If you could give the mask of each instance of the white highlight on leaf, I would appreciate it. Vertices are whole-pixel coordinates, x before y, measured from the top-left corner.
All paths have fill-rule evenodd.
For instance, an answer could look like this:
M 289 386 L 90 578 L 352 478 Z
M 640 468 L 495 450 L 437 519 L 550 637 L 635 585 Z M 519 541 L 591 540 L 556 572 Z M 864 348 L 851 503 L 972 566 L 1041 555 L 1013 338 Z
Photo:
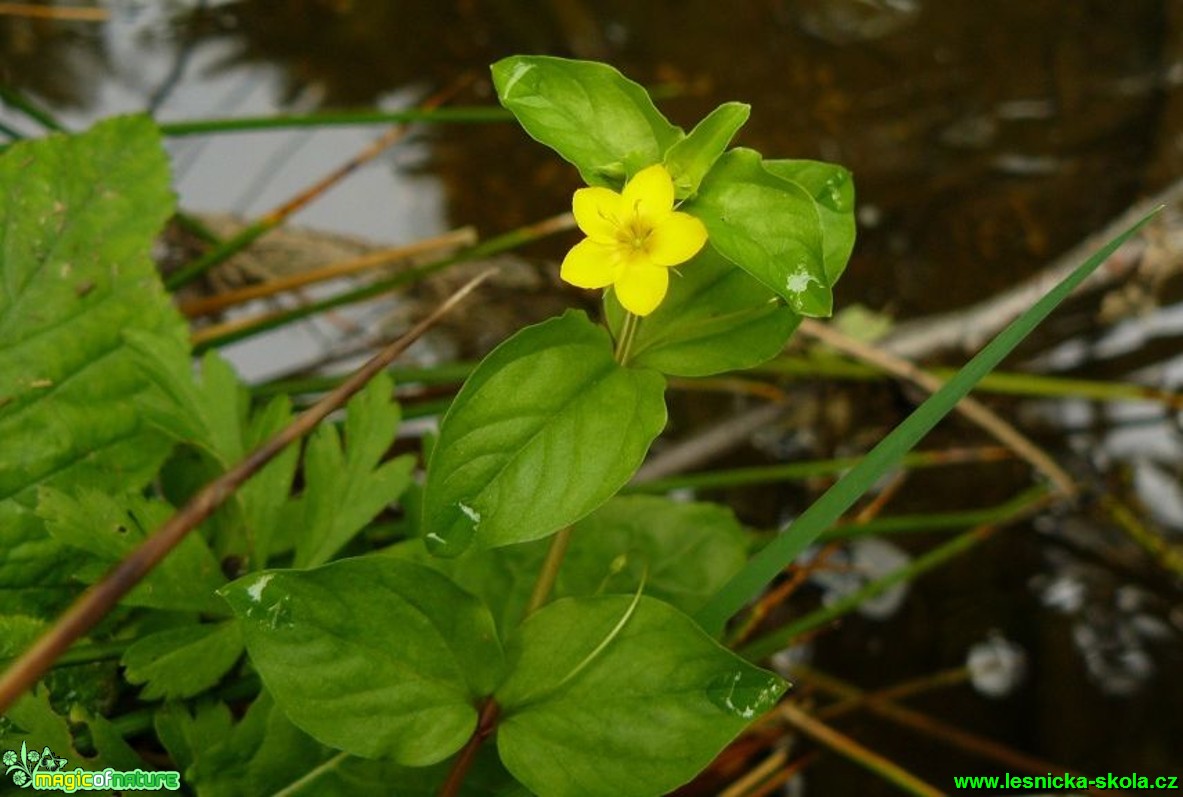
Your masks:
M 478 527 L 483 517 L 476 510 L 462 502 L 458 502 L 458 507 L 462 513 L 466 515 L 473 523 L 474 531 Z
M 523 62 L 518 62 L 514 67 L 506 82 L 503 91 L 503 96 L 508 97 L 512 94 L 513 89 L 516 83 L 527 73 L 535 68 L 534 64 Z
M 779 685 L 777 681 L 769 679 L 766 684 L 756 695 L 753 701 L 742 706 L 737 706 L 733 701 L 736 689 L 744 678 L 744 672 L 735 672 L 732 677 L 731 689 L 724 699 L 725 706 L 733 714 L 745 720 L 749 720 L 756 716 L 756 712 L 765 710 L 777 693 Z
M 431 532 L 426 535 L 426 539 L 430 540 L 433 542 L 439 543 L 441 545 L 447 545 L 447 541 L 435 532 Z
M 790 293 L 799 294 L 807 290 L 810 284 L 820 282 L 817 278 L 809 272 L 807 266 L 804 262 L 796 263 L 795 269 L 788 276 L 786 280 L 786 288 Z
M 255 603 L 261 602 L 263 591 L 273 578 L 273 574 L 263 574 L 252 583 L 246 590 L 248 597 Z

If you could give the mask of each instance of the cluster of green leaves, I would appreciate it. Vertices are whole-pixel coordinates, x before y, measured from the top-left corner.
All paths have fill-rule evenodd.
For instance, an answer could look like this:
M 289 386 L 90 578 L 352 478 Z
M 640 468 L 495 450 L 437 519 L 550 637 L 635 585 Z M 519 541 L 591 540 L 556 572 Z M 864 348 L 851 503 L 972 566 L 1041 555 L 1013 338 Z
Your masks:
M 588 184 L 619 190 L 628 179 L 647 166 L 662 162 L 672 176 L 681 210 L 701 218 L 708 231 L 709 246 L 685 267 L 686 279 L 674 281 L 667 301 L 645 324 L 646 336 L 636 354 L 645 363 L 674 375 L 693 376 L 750 367 L 770 358 L 781 348 L 795 327 L 794 316 L 829 316 L 833 306 L 832 288 L 846 267 L 855 238 L 853 182 L 848 171 L 839 165 L 805 160 L 767 160 L 752 149 L 727 147 L 748 118 L 749 106 L 734 102 L 720 105 L 687 134 L 663 116 L 643 88 L 604 64 L 539 56 L 514 56 L 493 64 L 493 77 L 502 103 L 530 135 L 574 165 Z M 610 318 L 622 312 L 614 299 L 608 298 Z
M 610 335 L 624 323 L 620 305 L 606 299 L 607 330 L 575 311 L 519 331 L 476 366 L 440 424 L 421 486 L 412 484 L 415 458 L 389 456 L 401 419 L 391 380 L 382 375 L 349 402 L 342 418 L 270 462 L 124 599 L 78 651 L 0 719 L 0 749 L 18 749 L 24 740 L 88 767 L 148 768 L 123 735 L 151 732 L 196 794 L 436 794 L 464 748 L 488 735 L 458 793 L 470 795 L 658 795 L 687 782 L 787 687 L 716 642 L 723 623 L 935 423 L 1105 256 L 1101 252 L 1002 336 L 809 511 L 795 528 L 749 560 L 747 535 L 724 507 L 615 495 L 631 479 L 666 422 L 665 377 L 706 375 L 753 365 L 776 354 L 802 315 L 825 314 L 853 241 L 852 185 L 841 167 L 802 161 L 772 161 L 728 145 L 749 111 L 726 103 L 686 134 L 663 118 L 640 87 L 603 65 L 546 58 L 512 58 L 493 67 L 500 98 L 531 134 L 575 164 L 588 183 L 618 188 L 641 168 L 661 162 L 673 173 L 682 207 L 705 221 L 711 245 L 684 268 L 662 307 L 644 320 L 623 363 Z M 158 129 L 144 117 L 105 121 L 86 134 L 15 144 L 0 157 L 0 546 L 0 657 L 15 656 L 85 584 L 92 583 L 208 481 L 292 420 L 286 396 L 258 406 L 221 356 L 208 352 L 196 373 L 182 324 L 148 255 L 174 205 Z M 402 501 L 404 540 L 377 551 L 365 531 Z M 550 603 L 535 608 L 534 579 L 565 549 Z
M 435 793 L 489 700 L 497 703 L 496 755 L 485 751 L 465 784 L 465 793 L 658 794 L 685 782 L 781 694 L 786 684 L 721 647 L 688 617 L 744 565 L 748 538 L 725 509 L 648 497 L 614 500 L 665 425 L 664 376 L 656 369 L 617 363 L 610 334 L 577 311 L 519 332 L 472 373 L 441 427 L 412 523 L 421 535 L 369 556 L 355 538 L 410 486 L 414 458 L 387 456 L 400 420 L 390 379 L 381 375 L 348 404 L 341 426 L 327 424 L 267 465 L 157 567 L 82 645 L 115 652 L 119 659 L 61 668 L 10 711 L 0 729 L 0 747 L 30 736 L 84 765 L 147 767 L 103 714 L 135 696 L 188 785 L 204 795 L 270 792 Z M 287 396 L 256 406 L 228 363 L 212 351 L 194 369 L 183 322 L 169 304 L 148 252 L 173 208 L 166 163 L 155 125 L 136 116 L 102 123 L 88 133 L 17 144 L 0 159 L 6 193 L 0 370 L 12 392 L 0 405 L 0 421 L 14 442 L 0 459 L 8 553 L 0 567 L 7 655 L 15 655 L 85 585 L 95 582 L 203 485 L 293 419 Z M 552 602 L 523 622 L 525 603 L 553 533 L 568 526 L 573 541 Z M 659 358 L 690 342 L 679 342 L 641 346 Z M 102 684 L 84 694 L 69 688 L 75 675 Z M 257 675 L 263 688 L 242 710 L 241 697 Z

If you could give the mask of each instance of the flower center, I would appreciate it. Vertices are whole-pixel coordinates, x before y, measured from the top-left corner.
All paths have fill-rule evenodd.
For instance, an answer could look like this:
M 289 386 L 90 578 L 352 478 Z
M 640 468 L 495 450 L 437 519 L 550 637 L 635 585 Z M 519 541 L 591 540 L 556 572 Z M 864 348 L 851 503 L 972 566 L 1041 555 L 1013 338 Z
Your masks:
M 634 253 L 641 252 L 646 249 L 652 230 L 651 225 L 643 223 L 638 219 L 633 220 L 620 226 L 617 232 L 617 240 L 625 247 L 629 249 Z

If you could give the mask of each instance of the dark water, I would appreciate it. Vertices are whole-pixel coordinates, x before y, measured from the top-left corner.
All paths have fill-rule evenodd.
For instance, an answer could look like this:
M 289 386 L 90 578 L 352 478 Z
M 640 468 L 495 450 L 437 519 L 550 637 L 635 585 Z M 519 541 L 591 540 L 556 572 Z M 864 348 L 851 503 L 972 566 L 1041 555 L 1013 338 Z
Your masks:
M 646 85 L 675 87 L 661 107 L 686 128 L 723 100 L 749 101 L 754 111 L 738 142 L 774 156 L 838 160 L 854 171 L 859 194 L 860 242 L 837 294 L 840 307 L 857 303 L 904 318 L 953 309 L 983 299 L 1025 277 L 1142 197 L 1183 175 L 1183 5 L 1166 0 L 985 2 L 921 0 L 756 0 L 747 3 L 560 0 L 400 4 L 370 0 L 292 0 L 246 3 L 116 4 L 109 25 L 58 25 L 0 18 L 0 79 L 27 91 L 77 128 L 104 114 L 155 106 L 164 120 L 335 107 L 400 106 L 466 78 L 458 103 L 492 103 L 486 65 L 507 54 L 536 52 L 607 60 Z M 1027 650 L 1030 674 L 1018 693 L 993 701 L 963 687 L 913 701 L 921 709 L 1056 762 L 1094 773 L 1183 774 L 1183 597 L 1171 581 L 1087 501 L 1077 508 L 1004 532 L 971 554 L 919 581 L 900 610 L 885 621 L 855 617 L 816 642 L 815 664 L 870 689 L 963 663 L 967 649 L 997 628 Z M 402 242 L 468 223 L 491 235 L 564 209 L 577 182 L 575 172 L 510 125 L 433 128 L 300 216 L 302 223 Z M 1180 434 L 1154 406 L 1111 412 L 1085 402 L 1001 404 L 1006 413 L 1018 415 L 1090 485 L 1126 496 L 1177 546 L 1183 526 Z M 171 143 L 185 206 L 258 214 L 362 147 L 374 130 L 262 134 Z M 1178 285 L 1171 281 L 1116 338 L 1091 324 L 1091 305 L 1055 322 L 1043 341 L 1056 368 L 1075 375 L 1136 376 L 1154 385 L 1180 383 Z M 915 401 L 906 391 L 867 388 L 803 388 L 796 398 L 818 409 L 819 428 L 773 430 L 734 464 L 842 452 L 844 439 L 867 442 Z M 939 511 L 1000 503 L 1030 482 L 1026 468 L 998 463 L 914 475 L 888 512 Z M 855 719 L 840 727 L 942 788 L 953 774 L 997 771 L 997 767 L 871 719 Z M 798 510 L 810 493 L 788 488 L 726 494 L 746 521 L 765 527 Z M 893 794 L 893 789 L 830 756 L 809 771 L 809 794 Z M 955 420 L 926 443 L 931 447 L 980 437 Z M 558 258 L 568 241 L 526 249 L 533 259 Z M 902 546 L 915 554 L 939 539 L 913 536 Z M 31 130 L 19 117 L 5 111 L 0 119 Z

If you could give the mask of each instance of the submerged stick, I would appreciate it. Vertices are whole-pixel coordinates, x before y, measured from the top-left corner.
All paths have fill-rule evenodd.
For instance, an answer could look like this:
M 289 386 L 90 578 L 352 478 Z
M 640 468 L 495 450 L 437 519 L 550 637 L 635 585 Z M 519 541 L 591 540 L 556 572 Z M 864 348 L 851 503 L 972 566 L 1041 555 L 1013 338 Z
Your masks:
M 73 643 L 93 627 L 173 549 L 195 528 L 206 519 L 247 481 L 288 446 L 311 432 L 325 417 L 340 408 L 494 272 L 491 268 L 464 285 L 409 331 L 372 358 L 345 382 L 296 418 L 293 422 L 253 451 L 235 466 L 205 486 L 139 547 L 108 572 L 104 578 L 86 590 L 38 641 L 10 666 L 0 679 L 0 714 L 4 713 L 23 692 L 34 684 Z

